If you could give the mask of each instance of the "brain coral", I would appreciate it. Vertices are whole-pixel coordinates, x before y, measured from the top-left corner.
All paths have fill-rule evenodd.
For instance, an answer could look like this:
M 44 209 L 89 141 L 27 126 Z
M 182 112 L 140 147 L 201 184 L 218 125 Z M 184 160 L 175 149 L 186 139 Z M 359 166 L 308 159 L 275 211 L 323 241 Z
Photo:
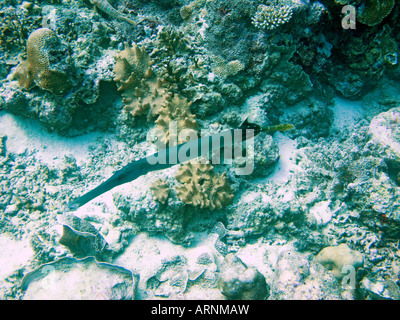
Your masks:
M 125 42 L 125 49 L 119 52 L 115 58 L 116 62 L 114 66 L 114 81 L 116 81 L 118 90 L 122 92 L 122 96 L 126 111 L 130 113 L 135 117 L 145 115 L 149 121 L 157 117 L 160 110 L 161 106 L 165 105 L 172 97 L 172 93 L 168 92 L 163 80 L 155 77 L 152 66 L 154 63 L 146 52 L 144 47 L 140 48 L 135 44 L 131 47 Z
M 210 209 L 213 210 L 217 209 L 218 210 L 232 203 L 234 197 L 232 188 L 228 184 L 226 177 L 226 172 L 221 175 L 213 173 L 213 166 L 209 164 L 189 162 L 189 163 L 183 165 L 177 170 L 176 179 L 184 185 L 176 186 L 177 195 L 183 202 L 197 207 Z
M 67 74 L 64 70 L 63 59 L 59 59 L 65 56 L 60 41 L 56 34 L 53 30 L 46 28 L 40 28 L 31 33 L 27 42 L 27 60 L 20 63 L 17 67 L 14 76 L 18 81 L 20 86 L 29 89 L 36 83 L 41 89 L 47 90 L 55 94 L 64 94 L 70 89 L 71 85 Z

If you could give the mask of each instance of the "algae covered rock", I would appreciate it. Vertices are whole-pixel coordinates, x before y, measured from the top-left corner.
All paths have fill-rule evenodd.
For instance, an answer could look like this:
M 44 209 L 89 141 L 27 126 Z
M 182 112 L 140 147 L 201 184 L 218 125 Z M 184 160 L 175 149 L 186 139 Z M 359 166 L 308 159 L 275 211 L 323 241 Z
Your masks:
M 310 262 L 306 257 L 295 251 L 291 250 L 287 250 L 280 253 L 277 260 L 275 270 L 275 274 L 271 284 L 271 298 L 280 300 L 295 299 L 300 299 L 315 300 L 320 299 L 325 300 L 340 299 L 339 285 L 335 278 L 327 272 L 323 267 L 318 264 Z
M 252 267 L 248 267 L 237 257 L 233 254 L 227 254 L 221 267 L 221 273 L 220 286 L 222 294 L 223 294 L 230 299 L 235 300 L 263 300 L 267 298 L 269 292 L 269 288 L 265 281 L 264 276 L 256 269 Z

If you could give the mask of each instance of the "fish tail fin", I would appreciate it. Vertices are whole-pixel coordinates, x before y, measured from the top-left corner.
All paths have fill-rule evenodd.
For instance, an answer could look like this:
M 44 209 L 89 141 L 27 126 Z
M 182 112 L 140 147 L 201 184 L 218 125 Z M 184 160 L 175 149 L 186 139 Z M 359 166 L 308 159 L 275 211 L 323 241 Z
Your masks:
M 293 128 L 294 128 L 294 126 L 290 124 L 278 124 L 280 125 L 276 125 L 264 127 L 262 128 L 262 132 L 274 133 L 275 132 L 279 131 L 281 132 L 289 130 Z

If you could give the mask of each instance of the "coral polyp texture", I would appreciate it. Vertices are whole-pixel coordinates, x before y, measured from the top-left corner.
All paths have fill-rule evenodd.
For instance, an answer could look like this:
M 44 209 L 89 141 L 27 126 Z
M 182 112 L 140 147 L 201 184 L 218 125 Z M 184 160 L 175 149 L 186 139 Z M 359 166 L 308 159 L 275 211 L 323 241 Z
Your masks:
M 150 188 L 151 191 L 154 199 L 155 200 L 161 203 L 165 203 L 167 201 L 170 191 L 169 185 L 166 181 L 162 179 L 157 179 L 159 180 L 154 181 Z
M 234 198 L 233 190 L 229 185 L 226 177 L 226 173 L 221 174 L 221 175 L 214 173 L 212 164 L 206 163 L 202 163 L 190 162 L 183 165 L 177 170 L 176 178 L 182 185 L 176 187 L 178 197 L 185 203 L 204 209 L 218 210 L 232 203 Z
M 65 56 L 62 50 L 61 41 L 53 30 L 46 28 L 40 28 L 31 33 L 27 42 L 27 59 L 19 64 L 13 76 L 18 80 L 20 86 L 26 89 L 30 89 L 34 84 L 38 85 L 41 89 L 47 90 L 55 94 L 65 94 L 71 87 L 71 83 L 68 74 L 64 71 L 65 67 L 63 64 Z
M 181 144 L 189 139 L 178 139 L 181 135 L 186 137 L 192 133 L 196 133 L 197 126 L 195 118 L 190 109 L 192 103 L 176 94 L 170 92 L 166 81 L 162 78 L 156 76 L 152 67 L 154 60 L 151 60 L 144 47 L 140 48 L 135 44 L 131 47 L 125 43 L 125 49 L 117 54 L 115 58 L 116 62 L 114 68 L 114 80 L 117 84 L 118 90 L 122 92 L 122 99 L 125 111 L 129 113 L 134 117 L 146 116 L 149 122 L 155 120 L 159 134 L 157 134 L 158 139 L 164 146 L 168 145 L 170 141 L 176 141 Z M 170 127 L 176 125 L 174 132 L 170 132 Z
M 261 29 L 273 30 L 286 23 L 291 19 L 293 12 L 292 7 L 285 5 L 265 5 L 261 4 L 263 5 L 259 5 L 255 14 L 252 18 L 252 22 L 255 27 Z
M 195 115 L 192 114 L 190 108 L 192 104 L 187 98 L 182 98 L 175 94 L 172 99 L 162 106 L 159 112 L 159 115 L 156 121 L 157 128 L 161 130 L 158 139 L 163 144 L 172 146 L 186 142 L 197 136 L 197 124 L 195 119 Z
M 125 111 L 129 113 L 134 117 L 147 115 L 148 121 L 154 120 L 159 113 L 161 107 L 171 99 L 172 95 L 165 86 L 163 81 L 155 76 L 152 67 L 155 61 L 151 60 L 144 47 L 140 47 L 135 44 L 131 47 L 125 42 L 125 49 L 121 51 L 115 56 L 114 75 L 114 80 L 117 84 L 118 89 L 121 93 Z

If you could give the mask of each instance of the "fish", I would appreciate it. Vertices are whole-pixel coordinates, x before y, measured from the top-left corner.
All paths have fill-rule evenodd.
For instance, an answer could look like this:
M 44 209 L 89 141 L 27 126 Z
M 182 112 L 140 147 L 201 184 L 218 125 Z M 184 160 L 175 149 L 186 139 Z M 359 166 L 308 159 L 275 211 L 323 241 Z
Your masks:
M 209 156 L 215 152 L 219 152 L 228 145 L 237 142 L 242 142 L 256 136 L 262 132 L 272 133 L 278 131 L 284 131 L 292 129 L 294 125 L 284 124 L 273 126 L 262 127 L 256 124 L 250 122 L 246 119 L 238 129 L 228 129 L 212 135 L 196 139 L 173 146 L 166 149 L 159 150 L 158 152 L 130 163 L 114 173 L 110 178 L 95 188 L 67 204 L 67 208 L 71 211 L 75 210 L 104 193 L 118 186 L 132 181 L 150 172 L 155 171 L 162 170 L 198 157 Z
M 136 23 L 121 13 L 116 10 L 109 4 L 107 0 L 90 0 L 91 5 L 92 4 L 98 9 L 105 13 L 109 16 L 115 19 L 127 22 L 132 25 L 136 27 Z

